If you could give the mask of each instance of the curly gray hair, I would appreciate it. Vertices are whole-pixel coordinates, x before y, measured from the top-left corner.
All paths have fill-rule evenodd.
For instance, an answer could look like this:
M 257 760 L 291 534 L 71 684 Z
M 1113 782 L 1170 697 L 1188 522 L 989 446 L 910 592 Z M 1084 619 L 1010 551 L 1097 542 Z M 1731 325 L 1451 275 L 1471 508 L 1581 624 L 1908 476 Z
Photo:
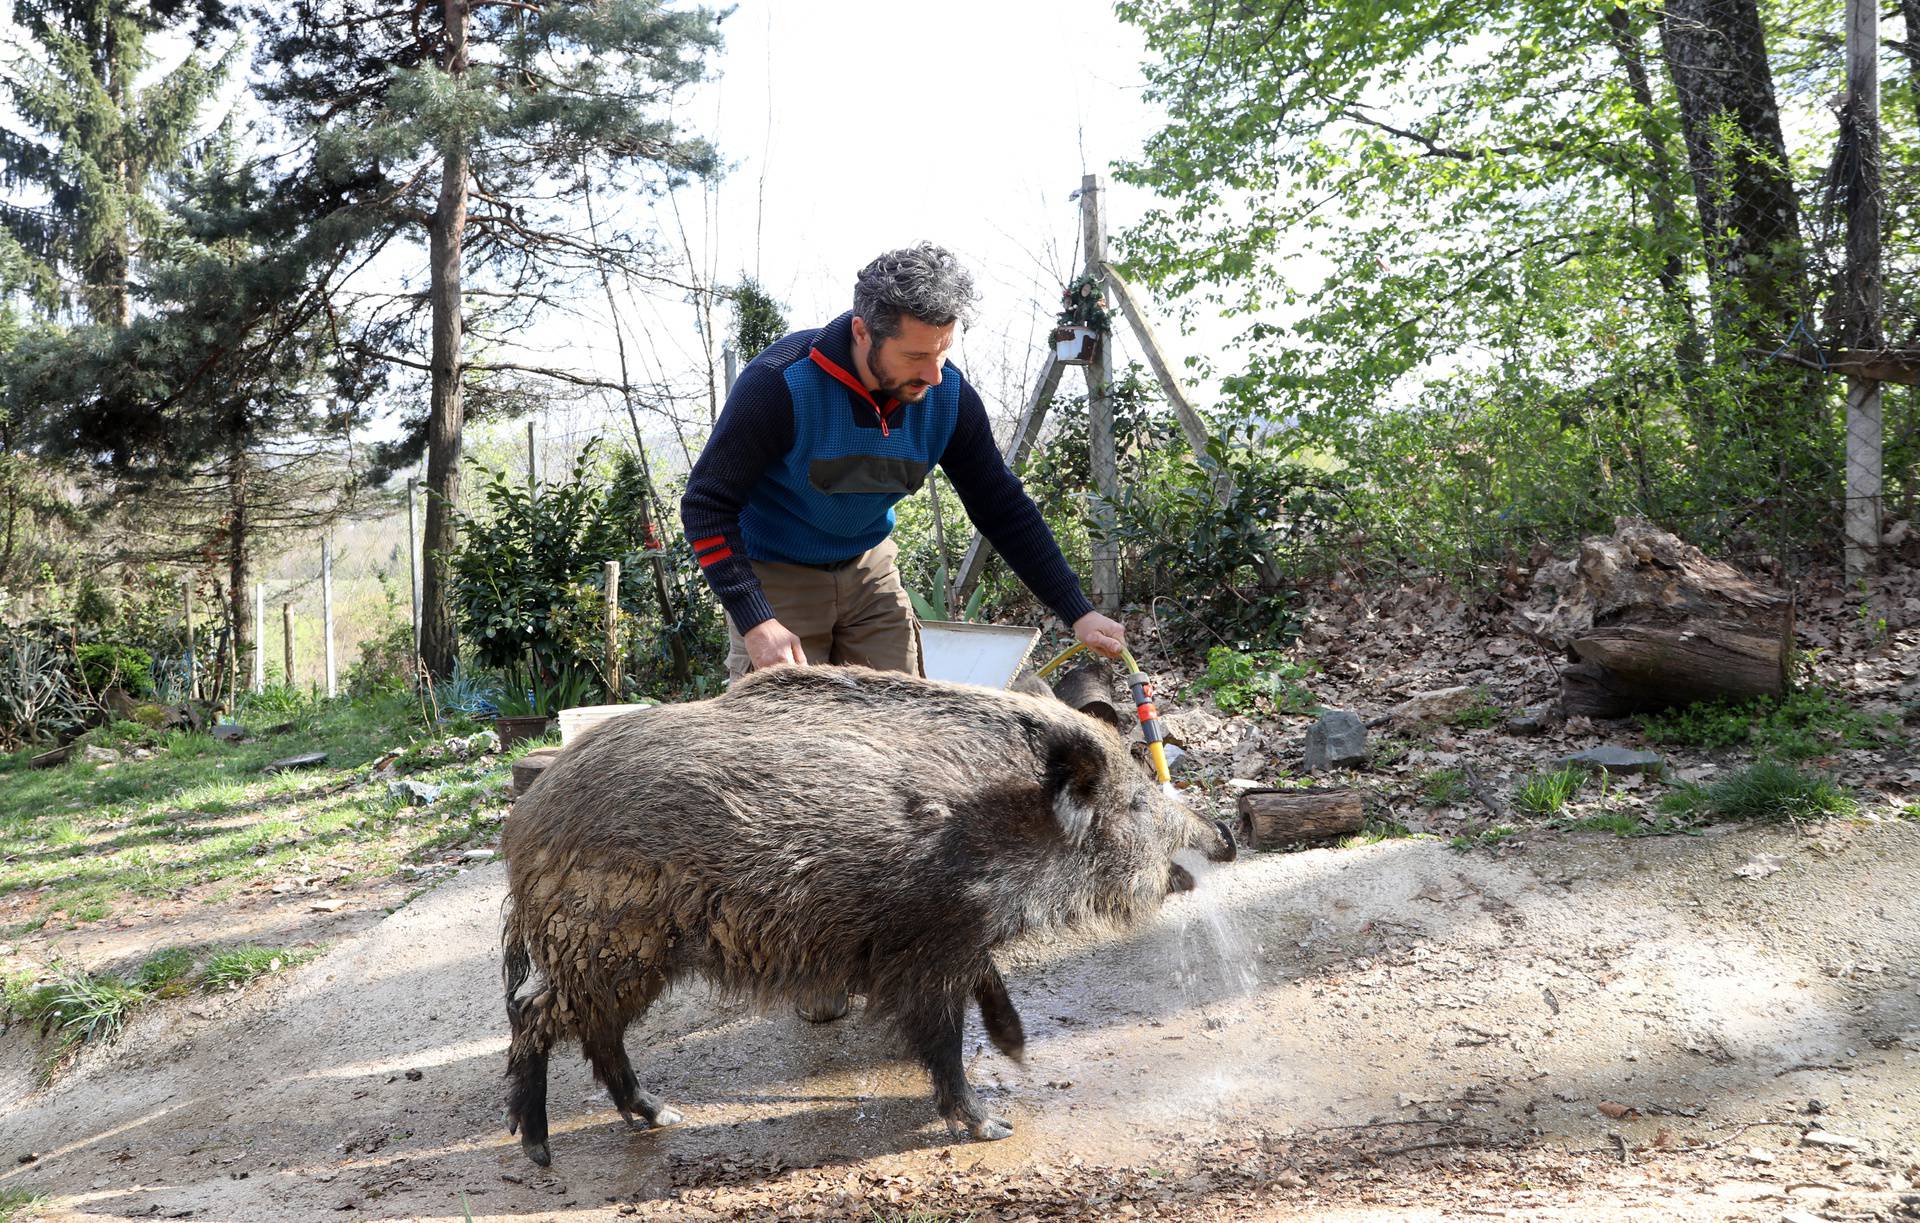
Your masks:
M 901 317 L 908 316 L 937 327 L 970 320 L 977 296 L 971 275 L 947 249 L 923 241 L 917 245 L 881 254 L 858 273 L 852 312 L 863 320 L 876 341 L 899 335 Z

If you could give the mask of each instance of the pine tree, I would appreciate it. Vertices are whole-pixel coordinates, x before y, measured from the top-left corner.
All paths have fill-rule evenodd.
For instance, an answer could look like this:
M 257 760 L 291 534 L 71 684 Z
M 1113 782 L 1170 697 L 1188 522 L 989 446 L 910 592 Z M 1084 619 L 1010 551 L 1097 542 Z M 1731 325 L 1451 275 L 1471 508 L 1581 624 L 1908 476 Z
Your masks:
M 448 559 L 454 548 L 466 382 L 480 373 L 465 355 L 468 320 L 462 289 L 482 268 L 499 274 L 502 294 L 480 325 L 505 331 L 524 319 L 554 285 L 611 262 L 644 275 L 653 270 L 646 235 L 630 233 L 606 245 L 582 237 L 569 212 L 597 184 L 632 171 L 651 185 L 714 169 L 708 144 L 683 134 L 665 107 L 674 91 L 703 77 L 705 55 L 718 45 L 717 17 L 710 9 L 669 10 L 656 0 L 447 0 L 417 4 L 392 0 L 298 0 L 254 10 L 265 32 L 259 57 L 273 79 L 262 95 L 314 144 L 316 182 L 357 182 L 351 207 L 384 223 L 371 242 L 424 238 L 428 278 L 426 352 L 403 351 L 414 340 L 400 326 L 359 342 L 397 364 L 427 372 L 427 408 L 392 461 L 426 450 L 428 492 L 421 633 L 422 661 L 436 676 L 451 673 L 457 649 L 447 591 Z

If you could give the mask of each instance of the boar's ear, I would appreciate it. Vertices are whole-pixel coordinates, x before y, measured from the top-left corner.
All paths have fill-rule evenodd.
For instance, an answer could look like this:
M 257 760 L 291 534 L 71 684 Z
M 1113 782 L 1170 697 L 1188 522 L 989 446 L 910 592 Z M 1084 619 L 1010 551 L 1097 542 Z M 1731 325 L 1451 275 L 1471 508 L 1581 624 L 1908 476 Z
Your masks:
M 1048 728 L 1045 748 L 1046 789 L 1055 822 L 1067 839 L 1076 846 L 1085 841 L 1094 817 L 1094 801 L 1108 765 L 1108 758 L 1092 727 L 1058 725 Z

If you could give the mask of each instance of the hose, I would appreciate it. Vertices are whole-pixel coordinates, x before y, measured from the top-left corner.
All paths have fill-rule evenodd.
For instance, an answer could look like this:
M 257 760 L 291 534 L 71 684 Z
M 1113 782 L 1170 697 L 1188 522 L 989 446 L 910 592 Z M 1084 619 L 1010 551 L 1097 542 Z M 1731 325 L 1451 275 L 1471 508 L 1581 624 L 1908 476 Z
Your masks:
M 1170 772 L 1165 758 L 1164 741 L 1165 737 L 1155 705 L 1151 680 L 1141 669 L 1134 656 L 1123 647 L 1121 651 L 1121 660 L 1128 672 L 1127 681 L 1132 693 L 1143 737 L 1158 781 L 1164 786 L 1171 786 Z M 1077 643 L 1035 671 L 1036 676 L 1043 680 L 1074 656 L 1088 649 L 1085 643 Z

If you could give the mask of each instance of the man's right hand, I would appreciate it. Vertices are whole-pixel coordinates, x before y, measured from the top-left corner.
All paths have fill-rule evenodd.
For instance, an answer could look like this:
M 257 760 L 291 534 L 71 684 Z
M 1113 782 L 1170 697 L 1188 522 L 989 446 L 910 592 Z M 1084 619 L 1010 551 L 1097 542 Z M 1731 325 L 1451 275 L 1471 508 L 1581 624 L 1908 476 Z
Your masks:
M 768 619 L 748 630 L 743 637 L 753 669 L 763 670 L 784 665 L 806 665 L 807 661 L 800 639 L 775 619 Z

